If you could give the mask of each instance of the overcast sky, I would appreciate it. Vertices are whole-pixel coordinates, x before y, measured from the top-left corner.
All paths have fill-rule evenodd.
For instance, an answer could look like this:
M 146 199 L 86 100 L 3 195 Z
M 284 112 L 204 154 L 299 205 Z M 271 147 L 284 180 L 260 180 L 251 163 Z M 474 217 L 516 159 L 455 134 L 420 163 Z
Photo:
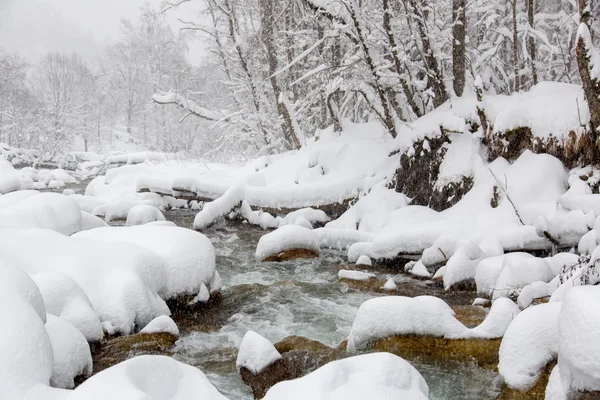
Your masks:
M 88 59 L 92 59 L 101 54 L 104 47 L 112 42 L 118 37 L 121 17 L 136 21 L 140 13 L 140 7 L 148 2 L 152 5 L 158 5 L 160 0 L 0 0 L 0 48 L 10 51 L 17 51 L 31 62 L 35 62 L 40 56 L 50 51 L 78 52 Z M 192 62 L 197 63 L 204 53 L 202 43 L 195 43 L 191 46 L 190 57 Z M 176 18 L 172 15 L 170 19 L 172 27 L 177 28 Z M 184 15 L 190 12 L 190 8 L 179 11 Z

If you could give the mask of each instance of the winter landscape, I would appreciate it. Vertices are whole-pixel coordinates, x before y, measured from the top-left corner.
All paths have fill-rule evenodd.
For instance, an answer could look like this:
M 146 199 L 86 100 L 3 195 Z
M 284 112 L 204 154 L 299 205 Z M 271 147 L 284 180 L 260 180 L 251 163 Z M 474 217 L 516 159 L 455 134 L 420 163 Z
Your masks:
M 21 0 L 3 0 L 0 4 L 0 399 L 231 399 L 305 400 L 364 399 L 600 399 L 600 17 L 600 2 L 592 0 L 176 0 Z

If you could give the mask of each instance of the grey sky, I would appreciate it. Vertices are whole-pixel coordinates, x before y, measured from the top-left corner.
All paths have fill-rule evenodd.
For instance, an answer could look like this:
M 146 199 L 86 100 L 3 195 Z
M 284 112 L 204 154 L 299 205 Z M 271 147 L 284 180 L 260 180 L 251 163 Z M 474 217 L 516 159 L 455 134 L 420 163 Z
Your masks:
M 49 51 L 77 52 L 86 58 L 92 59 L 102 53 L 103 47 L 118 38 L 120 18 L 137 20 L 140 8 L 148 0 L 0 0 L 0 48 L 10 51 L 17 51 L 31 62 L 35 62 L 38 58 Z M 196 64 L 203 53 L 202 43 L 195 43 L 191 47 L 190 58 Z M 177 27 L 176 18 L 170 17 L 171 25 Z M 157 5 L 160 0 L 149 0 L 150 5 Z M 184 14 L 191 12 L 189 8 L 179 13 Z

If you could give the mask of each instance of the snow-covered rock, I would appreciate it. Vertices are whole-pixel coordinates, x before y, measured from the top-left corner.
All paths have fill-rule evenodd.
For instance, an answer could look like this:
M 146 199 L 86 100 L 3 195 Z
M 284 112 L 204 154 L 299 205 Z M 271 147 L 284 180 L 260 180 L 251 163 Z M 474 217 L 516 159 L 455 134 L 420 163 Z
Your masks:
M 32 279 L 35 281 L 43 297 L 47 313 L 60 317 L 69 322 L 74 326 L 83 334 L 87 341 L 98 341 L 102 339 L 103 335 L 101 323 L 88 297 L 79 285 L 71 278 L 62 272 L 54 271 L 49 271 L 32 275 Z
M 165 217 L 159 209 L 151 205 L 144 204 L 141 204 L 134 206 L 128 211 L 126 221 L 126 226 L 142 225 L 150 222 L 159 221 L 165 221 Z
M 348 351 L 353 352 L 361 349 L 368 345 L 373 340 L 394 335 L 418 335 L 440 337 L 451 339 L 482 338 L 489 339 L 501 337 L 512 320 L 519 312 L 518 306 L 508 299 L 500 299 L 495 302 L 485 320 L 477 327 L 470 329 L 466 327 L 454 317 L 455 313 L 443 300 L 430 296 L 420 296 L 413 298 L 398 296 L 389 296 L 371 299 L 366 301 L 360 306 L 352 326 L 348 341 Z
M 503 337 L 499 352 L 499 361 L 498 370 L 507 385 L 522 392 L 530 390 L 537 382 L 544 367 L 552 360 L 556 358 L 558 351 L 558 319 L 562 303 L 548 303 L 534 306 L 527 309 L 520 313 L 508 327 Z
M 86 381 L 73 391 L 68 400 L 104 400 L 108 398 L 127 399 L 160 399 L 183 400 L 198 398 L 209 400 L 227 400 L 208 380 L 202 371 L 196 368 L 177 361 L 170 357 L 153 355 L 142 355 L 122 362 L 95 375 Z
M 194 229 L 199 230 L 203 230 L 215 223 L 220 218 L 228 214 L 236 207 L 240 205 L 244 199 L 245 193 L 245 185 L 239 184 L 233 186 L 226 191 L 222 196 L 211 202 L 206 203 L 201 211 L 195 217 L 193 225 Z
M 282 356 L 268 340 L 254 331 L 248 331 L 244 336 L 240 345 L 236 362 L 236 366 L 238 371 L 242 368 L 248 369 L 252 374 L 257 375 L 263 371 L 269 366 L 278 360 L 282 358 Z
M 92 358 L 89 346 L 86 339 L 80 331 L 68 321 L 54 315 L 48 314 L 45 326 L 51 342 L 53 351 L 53 361 L 52 376 L 49 383 L 54 387 L 69 389 L 74 387 L 74 378 L 81 375 L 88 377 L 92 374 Z
M 338 278 L 343 279 L 359 281 L 367 281 L 376 277 L 376 275 L 372 273 L 361 271 L 351 270 L 347 270 L 343 269 L 338 272 Z
M 288 250 L 299 249 L 304 249 L 313 251 L 318 253 L 320 249 L 318 236 L 312 230 L 296 225 L 285 225 L 274 231 L 266 234 L 260 238 L 256 249 L 255 256 L 257 260 L 264 260 L 270 256 L 275 255 Z
M 392 291 L 397 289 L 397 285 L 396 284 L 392 278 L 391 278 L 387 280 L 383 287 L 384 290 L 388 291 Z
M 132 244 L 153 252 L 162 262 L 164 278 L 159 293 L 165 300 L 181 294 L 197 294 L 200 289 L 201 284 L 209 285 L 215 271 L 215 254 L 214 247 L 210 240 L 202 234 L 185 228 L 166 226 L 142 225 L 141 226 L 100 228 L 80 232 L 72 236 L 77 239 L 89 239 L 106 242 L 122 242 Z
M 372 266 L 372 264 L 371 259 L 367 256 L 362 254 L 356 262 L 356 265 L 361 265 Z
M 179 330 L 176 324 L 169 316 L 164 315 L 158 317 L 154 319 L 138 333 L 144 334 L 161 333 L 169 333 L 175 336 L 179 336 Z
M 376 399 L 394 399 L 421 400 L 428 399 L 429 391 L 427 384 L 419 372 L 406 361 L 399 357 L 389 353 L 372 353 L 332 362 L 301 378 L 289 381 L 280 382 L 270 389 L 264 399 L 271 400 L 340 399 L 355 400 L 371 398 Z

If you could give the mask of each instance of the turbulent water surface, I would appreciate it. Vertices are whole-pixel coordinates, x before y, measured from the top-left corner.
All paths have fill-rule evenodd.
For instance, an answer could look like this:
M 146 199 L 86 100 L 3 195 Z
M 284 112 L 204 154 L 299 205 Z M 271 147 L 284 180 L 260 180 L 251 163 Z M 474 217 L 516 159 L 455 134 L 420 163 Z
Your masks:
M 175 347 L 175 357 L 181 361 L 201 368 L 220 391 L 232 399 L 252 399 L 251 391 L 242 381 L 235 369 L 235 359 L 238 347 L 244 334 L 249 330 L 254 330 L 274 343 L 290 335 L 304 336 L 335 347 L 346 338 L 359 305 L 364 301 L 381 294 L 351 290 L 337 279 L 338 266 L 345 262 L 344 253 L 327 251 L 316 259 L 307 259 L 278 263 L 260 263 L 255 260 L 254 253 L 258 239 L 265 232 L 251 227 L 239 226 L 224 228 L 207 233 L 214 244 L 217 256 L 217 266 L 224 283 L 223 298 L 232 300 L 227 306 L 229 313 L 221 327 L 205 332 L 185 331 Z M 497 397 L 496 374 L 478 367 L 475 363 L 469 364 L 442 359 L 433 362 L 411 361 L 429 383 L 431 399 L 491 399 Z M 193 220 L 193 214 L 186 212 L 170 212 L 167 217 L 181 226 L 190 227 Z M 423 286 L 423 282 L 411 281 L 416 286 Z

